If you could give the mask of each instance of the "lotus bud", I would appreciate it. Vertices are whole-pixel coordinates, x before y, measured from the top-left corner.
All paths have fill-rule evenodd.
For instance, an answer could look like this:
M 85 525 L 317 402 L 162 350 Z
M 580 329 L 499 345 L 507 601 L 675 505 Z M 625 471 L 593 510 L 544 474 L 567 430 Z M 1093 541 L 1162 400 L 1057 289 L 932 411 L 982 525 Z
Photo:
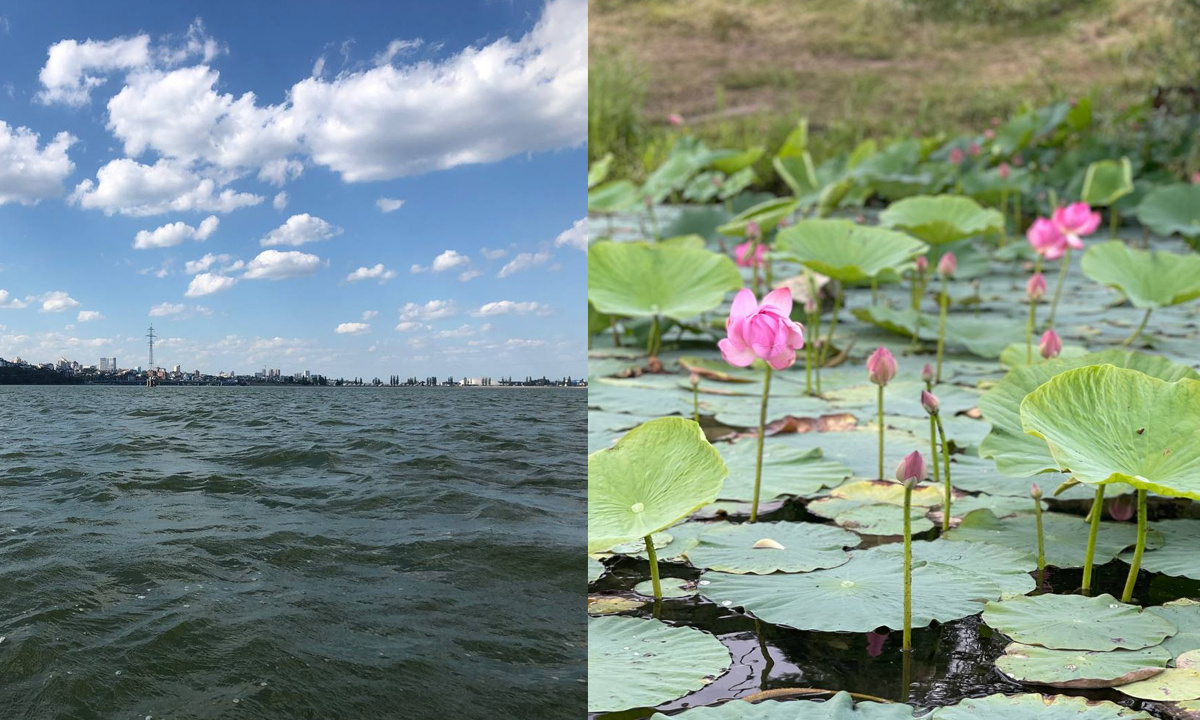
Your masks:
M 1134 495 L 1125 495 L 1109 499 L 1106 503 L 1106 508 L 1110 517 L 1114 520 L 1121 522 L 1129 521 L 1134 515 L 1135 511 Z
M 1020 167 L 1023 163 L 1023 157 L 1019 156 L 1013 156 L 1010 161 L 1012 165 L 1016 167 Z
M 806 297 L 804 300 L 804 306 L 806 314 L 814 314 L 818 312 L 819 306 L 815 298 L 811 297 Z
M 932 364 L 926 362 L 921 372 L 921 378 L 927 385 L 932 384 L 935 378 L 935 372 Z
M 943 255 L 939 261 L 937 268 L 938 273 L 947 278 L 951 277 L 955 273 L 957 265 L 955 253 L 948 252 Z
M 1200 171 L 1196 171 L 1191 174 L 1190 180 L 1192 184 L 1200 184 Z
M 928 271 L 928 259 L 923 255 L 917 257 L 915 261 L 916 270 L 922 276 Z
M 1030 494 L 1033 499 L 1041 501 L 1042 496 L 1042 491 L 1037 483 L 1032 483 Z
M 940 403 L 937 397 L 927 390 L 923 390 L 920 396 L 922 407 L 931 415 L 937 415 L 940 408 Z
M 995 131 L 993 129 L 989 128 L 983 132 L 984 138 L 990 141 L 995 139 L 996 135 Z
M 745 230 L 745 237 L 750 240 L 755 240 L 761 238 L 761 229 L 758 223 L 754 221 L 751 221 L 747 223 Z
M 674 126 L 681 126 L 684 124 L 684 120 L 682 116 L 676 113 L 672 113 L 667 116 L 668 123 Z
M 896 480 L 905 485 L 911 487 L 918 483 L 925 477 L 926 471 L 925 461 L 919 451 L 914 451 L 903 458 L 897 466 L 895 476 Z
M 968 148 L 968 151 L 970 155 L 975 157 L 979 156 L 982 152 L 981 146 L 976 142 L 971 142 Z
M 1044 296 L 1047 290 L 1046 280 L 1043 274 L 1039 272 L 1031 276 L 1027 282 L 1026 291 L 1028 299 L 1032 302 L 1036 302 Z
M 693 388 L 695 388 L 699 385 L 700 381 L 700 375 L 696 372 L 691 372 L 689 377 L 689 381 Z
M 954 165 L 960 165 L 964 159 L 964 153 L 960 148 L 956 147 L 950 150 L 948 157 L 949 162 Z
M 1001 162 L 998 167 L 998 175 L 1002 180 L 1006 180 L 1010 177 L 1011 171 L 1010 165 L 1005 162 Z
M 898 370 L 896 360 L 890 351 L 884 347 L 880 347 L 867 359 L 867 366 L 870 382 L 885 387 L 896 375 Z
M 1062 343 L 1060 338 L 1054 330 L 1050 329 L 1045 332 L 1041 338 L 1040 343 L 1040 351 L 1043 358 L 1048 359 L 1054 358 L 1060 354 L 1062 347 Z

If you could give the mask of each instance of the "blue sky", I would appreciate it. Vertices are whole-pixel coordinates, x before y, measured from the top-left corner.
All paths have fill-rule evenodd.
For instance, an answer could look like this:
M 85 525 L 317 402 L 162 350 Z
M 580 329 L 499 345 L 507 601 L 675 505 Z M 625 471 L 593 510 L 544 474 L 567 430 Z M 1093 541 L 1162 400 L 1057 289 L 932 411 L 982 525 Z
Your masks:
M 584 375 L 586 102 L 586 3 L 582 0 L 514 2 L 386 2 L 294 3 L 0 3 L 0 357 L 43 362 L 65 357 L 89 364 L 114 354 L 123 368 L 146 364 L 145 327 L 156 326 L 156 365 L 245 373 L 266 367 L 349 376 Z

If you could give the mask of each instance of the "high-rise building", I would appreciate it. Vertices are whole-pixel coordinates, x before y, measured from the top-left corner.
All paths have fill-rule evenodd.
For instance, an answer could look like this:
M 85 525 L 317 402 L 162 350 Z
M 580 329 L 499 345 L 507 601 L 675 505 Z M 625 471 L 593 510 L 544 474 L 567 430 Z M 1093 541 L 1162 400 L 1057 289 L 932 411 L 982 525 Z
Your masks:
M 100 373 L 110 372 L 109 362 L 109 358 L 105 357 L 101 357 L 99 361 L 98 370 Z

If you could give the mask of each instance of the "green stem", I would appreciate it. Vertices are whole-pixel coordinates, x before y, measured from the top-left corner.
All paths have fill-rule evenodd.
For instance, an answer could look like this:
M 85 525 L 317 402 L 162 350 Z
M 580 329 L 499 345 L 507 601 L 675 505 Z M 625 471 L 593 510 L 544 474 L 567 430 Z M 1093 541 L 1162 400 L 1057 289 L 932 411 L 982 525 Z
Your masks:
M 940 469 L 938 461 L 938 447 L 937 442 L 936 417 L 932 413 L 930 416 L 930 434 L 931 456 L 934 484 L 935 486 L 941 482 L 940 475 Z
M 882 480 L 885 478 L 884 473 L 884 385 L 880 384 L 878 387 L 878 414 L 879 436 L 878 466 L 879 472 L 878 477 Z
M 1130 569 L 1121 599 L 1125 602 L 1130 602 L 1137 579 L 1144 549 L 1147 531 L 1147 491 L 1143 489 L 1137 489 L 1137 538 L 1134 555 L 1130 565 Z
M 821 387 L 820 372 L 826 361 L 826 354 L 832 346 L 832 342 L 838 322 L 842 299 L 842 290 L 839 284 L 835 295 L 832 318 L 826 340 L 820 350 L 817 371 L 817 390 L 819 395 L 821 392 Z
M 651 220 L 654 231 L 654 238 L 656 242 L 661 240 L 661 234 L 657 218 L 652 204 L 647 206 L 647 210 Z
M 750 518 L 748 522 L 753 523 L 757 521 L 757 517 L 762 470 L 762 463 L 765 433 L 765 428 L 768 406 L 770 384 L 772 375 L 772 366 L 767 365 L 760 411 L 757 442 L 755 480 Z
M 812 395 L 812 376 L 813 354 L 813 344 L 811 338 L 805 344 L 805 395 Z M 806 318 L 810 330 L 814 327 L 813 313 L 808 313 Z
M 1081 590 L 1085 595 L 1090 594 L 1094 555 L 1100 520 L 1103 513 L 1103 502 L 1105 489 L 1105 485 L 1099 485 L 1096 490 L 1090 514 L 1090 527 L 1086 551 L 1084 560 L 1083 575 Z
M 1138 338 L 1145 328 L 1153 308 L 1148 308 L 1141 322 L 1132 335 L 1127 338 L 1122 344 L 1125 346 L 1129 346 Z
M 903 626 L 902 649 L 906 651 L 911 650 L 911 597 L 912 593 L 911 570 L 912 563 L 911 546 L 911 506 L 912 486 L 911 481 L 906 481 L 904 496 L 904 518 L 903 522 L 904 534 L 903 576 L 904 582 L 903 611 Z
M 948 304 L 948 294 L 946 277 L 942 275 L 942 291 L 939 298 L 940 304 L 939 329 L 938 336 L 935 383 L 941 383 L 941 376 L 943 360 L 945 327 L 947 318 Z
M 1026 331 L 1027 357 L 1027 365 L 1032 365 L 1032 338 L 1036 315 L 1036 301 L 1030 298 L 1030 305 Z
M 878 304 L 878 282 L 877 278 L 873 276 L 871 279 L 871 302 L 873 306 Z
M 693 411 L 694 421 L 699 425 L 700 417 L 698 407 L 698 386 L 693 386 Z
M 1068 247 L 1061 261 L 1060 272 L 1047 323 L 1047 329 L 1053 329 L 1056 315 L 1057 306 L 1060 299 L 1066 276 L 1069 269 L 1071 252 Z
M 1001 188 L 1000 208 L 1002 216 L 1004 219 L 1002 226 L 1002 232 L 999 247 L 1003 248 L 1006 244 L 1008 239 L 1008 205 L 1007 188 Z
M 950 466 L 950 454 L 944 427 L 939 415 L 934 416 L 941 441 L 943 465 L 944 499 L 942 528 L 943 532 L 949 531 L 949 521 L 951 514 L 951 496 L 952 492 Z
M 1044 583 L 1045 560 L 1044 549 L 1044 540 L 1041 498 L 1034 498 L 1035 506 L 1035 513 L 1037 533 L 1038 561 L 1038 588 L 1042 587 Z
M 656 314 L 652 316 L 652 323 L 650 335 L 648 341 L 648 353 L 652 359 L 656 357 L 661 348 L 661 330 L 659 316 Z
M 818 342 L 813 348 L 813 362 L 815 378 L 816 382 L 815 386 L 817 395 L 821 394 L 820 365 L 820 347 Z M 821 318 L 820 309 L 818 308 L 814 315 L 813 331 L 811 336 L 814 342 L 819 340 L 821 331 Z
M 621 347 L 620 335 L 618 330 L 618 326 L 616 317 L 615 316 L 611 318 L 611 327 L 613 336 L 614 346 L 617 347 Z
M 650 568 L 654 599 L 657 603 L 662 600 L 662 595 L 658 564 L 657 556 L 651 535 L 645 535 L 644 541 L 647 552 Z

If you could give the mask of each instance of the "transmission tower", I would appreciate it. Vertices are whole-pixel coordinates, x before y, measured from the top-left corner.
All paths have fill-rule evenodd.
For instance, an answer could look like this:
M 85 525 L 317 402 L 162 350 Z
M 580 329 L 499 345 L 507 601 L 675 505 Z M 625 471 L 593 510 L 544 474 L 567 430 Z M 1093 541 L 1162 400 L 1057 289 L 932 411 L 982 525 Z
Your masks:
M 154 365 L 154 357 L 153 353 L 154 343 L 156 336 L 152 325 L 151 325 L 146 336 L 148 338 L 149 352 L 149 362 L 148 369 L 153 371 Z

